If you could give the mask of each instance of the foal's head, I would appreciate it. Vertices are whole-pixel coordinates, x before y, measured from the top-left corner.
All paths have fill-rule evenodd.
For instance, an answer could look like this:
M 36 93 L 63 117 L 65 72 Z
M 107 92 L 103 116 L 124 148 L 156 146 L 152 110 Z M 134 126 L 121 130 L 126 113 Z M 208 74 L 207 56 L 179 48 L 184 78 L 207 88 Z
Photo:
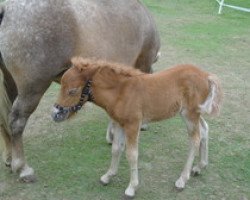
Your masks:
M 72 58 L 72 67 L 63 74 L 61 81 L 61 87 L 59 95 L 56 103 L 53 108 L 52 117 L 54 121 L 59 122 L 69 118 L 75 113 L 89 100 L 91 100 L 91 90 L 90 88 L 91 84 L 91 80 L 90 80 L 93 75 L 94 70 L 94 66 L 91 66 L 91 62 L 86 61 L 81 58 Z

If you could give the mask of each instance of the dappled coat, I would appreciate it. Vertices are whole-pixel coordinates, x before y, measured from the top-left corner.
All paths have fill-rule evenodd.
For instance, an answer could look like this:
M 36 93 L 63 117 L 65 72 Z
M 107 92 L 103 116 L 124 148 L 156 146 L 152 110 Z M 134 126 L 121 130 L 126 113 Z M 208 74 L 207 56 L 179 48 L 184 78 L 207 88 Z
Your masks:
M 22 139 L 22 134 L 28 119 L 35 109 L 44 93 L 50 85 L 52 81 L 58 81 L 65 70 L 71 66 L 69 61 L 72 56 L 92 57 L 104 59 L 126 64 L 140 69 L 145 72 L 151 72 L 151 66 L 155 62 L 160 46 L 159 36 L 154 22 L 148 10 L 137 0 L 28 0 L 9 0 L 5 3 L 0 5 L 0 69 L 4 72 L 9 72 L 11 76 L 5 76 L 5 88 L 3 82 L 0 85 L 2 91 L 6 89 L 9 97 L 15 99 L 14 106 L 2 105 L 8 109 L 3 116 L 6 120 L 10 112 L 11 131 L 4 131 L 3 135 L 6 140 L 6 152 L 13 154 L 4 159 L 7 165 L 12 167 L 12 171 L 16 172 L 20 172 L 20 178 L 29 181 L 34 174 L 33 169 L 27 165 L 26 161 L 23 154 Z M 3 93 L 1 91 L 0 98 L 5 98 Z M 17 136 L 11 139 L 6 135 Z M 11 147 L 10 140 L 15 145 Z M 18 96 L 16 90 L 16 86 L 18 91 Z

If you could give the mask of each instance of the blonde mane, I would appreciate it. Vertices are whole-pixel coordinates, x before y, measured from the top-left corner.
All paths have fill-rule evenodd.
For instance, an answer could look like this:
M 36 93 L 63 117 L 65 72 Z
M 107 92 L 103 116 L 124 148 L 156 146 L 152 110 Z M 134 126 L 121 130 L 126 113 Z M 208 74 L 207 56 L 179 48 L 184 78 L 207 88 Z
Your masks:
M 80 70 L 85 70 L 90 69 L 100 72 L 98 73 L 108 72 L 112 72 L 116 74 L 116 75 L 120 75 L 126 77 L 131 77 L 146 74 L 141 71 L 137 69 L 132 68 L 132 67 L 121 64 L 120 63 L 110 62 L 104 60 L 86 59 L 80 57 L 76 57 L 72 59 L 72 64 Z

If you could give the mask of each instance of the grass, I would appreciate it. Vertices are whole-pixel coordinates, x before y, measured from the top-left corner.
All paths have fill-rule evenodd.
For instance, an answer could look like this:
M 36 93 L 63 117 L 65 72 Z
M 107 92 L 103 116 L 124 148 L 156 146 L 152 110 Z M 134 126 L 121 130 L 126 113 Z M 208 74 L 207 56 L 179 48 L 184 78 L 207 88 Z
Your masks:
M 158 71 L 178 63 L 193 63 L 207 70 L 217 74 L 221 78 L 225 94 L 225 101 L 221 116 L 214 119 L 208 119 L 210 127 L 210 142 L 209 146 L 210 162 L 209 166 L 199 177 L 190 179 L 185 190 L 178 193 L 174 188 L 174 182 L 178 177 L 186 159 L 187 141 L 185 126 L 179 117 L 167 121 L 151 124 L 149 130 L 141 134 L 139 163 L 140 171 L 140 187 L 137 194 L 136 199 L 151 200 L 169 199 L 216 200 L 220 199 L 231 200 L 250 200 L 250 137 L 249 133 L 250 121 L 250 65 L 250 14 L 230 9 L 225 7 L 222 14 L 218 16 L 218 5 L 215 1 L 207 0 L 200 1 L 192 0 L 181 1 L 161 0 L 143 0 L 153 14 L 160 32 L 162 44 L 162 56 L 154 69 Z M 121 199 L 129 179 L 128 164 L 123 156 L 119 173 L 108 187 L 103 187 L 98 182 L 101 175 L 106 172 L 110 162 L 110 148 L 105 141 L 105 132 L 108 120 L 107 114 L 95 106 L 89 105 L 73 120 L 60 124 L 54 124 L 50 118 L 50 109 L 58 92 L 59 86 L 53 84 L 43 99 L 37 110 L 31 118 L 25 132 L 25 152 L 30 165 L 34 167 L 38 176 L 38 182 L 34 184 L 22 184 L 17 181 L 18 177 L 7 170 L 1 161 L 0 166 L 0 199 L 7 200 L 73 200 L 77 199 L 90 200 L 111 200 Z M 237 0 L 226 0 L 227 3 L 246 7 L 250 7 L 249 1 Z

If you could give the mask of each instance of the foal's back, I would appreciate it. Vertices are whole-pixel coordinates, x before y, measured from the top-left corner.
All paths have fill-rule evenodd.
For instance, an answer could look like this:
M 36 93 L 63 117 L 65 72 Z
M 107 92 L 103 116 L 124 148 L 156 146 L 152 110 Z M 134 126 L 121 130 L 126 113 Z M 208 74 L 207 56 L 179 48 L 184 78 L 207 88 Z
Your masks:
M 172 117 L 177 113 L 183 109 L 187 108 L 196 111 L 199 107 L 199 105 L 203 103 L 207 97 L 209 92 L 209 87 L 208 78 L 209 74 L 192 65 L 180 65 L 154 74 L 152 74 L 143 76 L 141 81 L 143 86 L 142 95 L 137 95 L 141 97 L 140 98 L 142 106 L 143 115 L 146 121 L 156 121 Z

